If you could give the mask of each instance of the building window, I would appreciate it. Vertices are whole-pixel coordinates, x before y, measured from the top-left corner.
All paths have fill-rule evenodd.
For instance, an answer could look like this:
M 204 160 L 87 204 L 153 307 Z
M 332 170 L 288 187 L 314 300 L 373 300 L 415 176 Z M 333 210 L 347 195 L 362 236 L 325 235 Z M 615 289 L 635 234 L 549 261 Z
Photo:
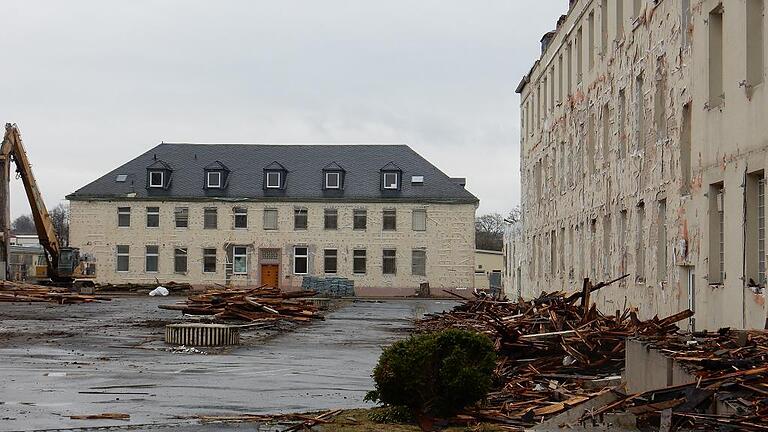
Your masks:
M 353 252 L 353 274 L 365 274 L 367 265 L 367 253 L 365 249 L 355 249 Z
M 248 270 L 248 248 L 244 246 L 234 246 L 233 249 L 233 273 L 237 275 L 243 275 L 247 274 Z
M 214 171 L 207 172 L 207 188 L 222 188 L 222 183 L 221 179 L 222 177 L 221 172 Z
M 624 159 L 626 152 L 626 114 L 626 94 L 625 89 L 620 89 L 619 92 L 618 101 L 619 107 L 617 111 L 617 117 L 618 155 L 618 159 Z
M 264 209 L 264 230 L 278 230 L 278 209 Z
M 765 286 L 766 278 L 765 233 L 765 180 L 763 171 L 748 174 L 746 179 L 745 200 L 746 207 L 745 220 L 746 224 L 745 249 L 745 267 L 748 286 Z
M 308 274 L 308 248 L 304 246 L 300 247 L 296 246 L 298 247 L 294 247 L 294 274 L 301 275 Z
M 159 272 L 159 246 L 155 245 L 146 245 L 145 262 L 145 271 L 149 273 L 152 272 Z
M 746 55 L 747 81 L 750 86 L 755 86 L 763 82 L 764 66 L 764 40 L 763 22 L 764 18 L 764 0 L 747 0 L 746 5 Z
M 217 261 L 217 250 L 214 248 L 203 248 L 203 273 L 216 273 Z
M 164 188 L 164 171 L 150 171 L 149 175 L 150 183 L 150 188 Z
M 708 194 L 709 204 L 709 276 L 708 278 L 709 284 L 722 284 L 725 278 L 724 255 L 724 190 L 722 182 L 716 184 L 710 185 Z
M 412 274 L 419 276 L 426 276 L 426 251 L 422 249 L 414 249 L 412 252 Z
M 130 227 L 131 217 L 131 207 L 118 207 L 118 227 Z
M 247 229 L 248 225 L 248 217 L 247 208 L 239 207 L 235 207 L 233 211 L 234 211 L 234 229 Z
M 217 229 L 218 221 L 218 215 L 217 208 L 204 208 L 204 229 Z
M 624 16 L 623 1 L 614 1 L 615 7 L 616 7 L 615 11 L 616 31 L 616 41 L 622 39 L 624 32 Z
M 337 255 L 338 253 L 336 249 L 324 249 L 324 273 L 329 274 L 337 274 Z
M 174 272 L 178 274 L 187 274 L 187 262 L 188 252 L 187 248 L 174 248 Z
M 595 62 L 595 21 L 594 10 L 589 13 L 588 19 L 588 64 L 589 72 L 593 70 Z
M 308 208 L 294 208 L 294 230 L 304 230 L 308 229 Z
M 270 189 L 279 189 L 281 186 L 281 172 L 277 171 L 270 171 L 266 173 L 266 187 Z
M 641 282 L 645 282 L 645 247 L 646 247 L 644 235 L 644 228 L 645 210 L 644 203 L 640 202 L 637 207 L 636 236 L 636 261 L 635 265 L 636 269 L 636 279 Z
M 758 210 L 758 282 L 761 286 L 766 286 L 766 260 L 765 237 L 765 178 L 761 176 L 758 182 L 758 200 L 757 204 Z
M 353 230 L 367 230 L 367 210 L 363 209 L 357 209 L 353 211 Z
M 341 179 L 341 173 L 337 172 L 325 172 L 325 189 L 340 189 L 341 185 L 340 177 Z
M 721 4 L 709 13 L 708 25 L 709 27 L 709 54 L 708 58 L 709 64 L 709 107 L 715 107 L 720 106 L 724 99 L 723 75 L 724 71 L 723 54 L 723 8 Z
M 416 209 L 412 211 L 412 227 L 413 231 L 426 231 L 426 227 L 427 219 L 426 215 L 427 213 L 426 209 Z
M 691 121 L 691 108 L 690 103 L 683 106 L 683 111 L 680 144 L 680 170 L 682 179 L 681 180 L 681 194 L 686 195 L 690 194 L 691 176 L 691 140 L 692 136 Z
M 338 229 L 338 213 L 337 209 L 325 209 L 324 214 L 324 229 L 329 230 L 334 230 Z
M 129 272 L 129 267 L 130 255 L 129 257 L 130 247 L 127 245 L 117 245 L 116 248 L 117 255 L 116 270 L 118 272 Z
M 384 178 L 384 188 L 389 190 L 398 189 L 398 172 L 386 172 L 383 174 Z
M 388 231 L 396 231 L 396 210 L 392 209 L 383 210 L 383 230 Z
M 159 207 L 146 207 L 146 226 L 149 228 L 154 228 L 159 227 L 159 223 L 160 217 Z
M 635 78 L 635 86 L 636 116 L 635 120 L 636 124 L 635 139 L 635 151 L 641 151 L 645 149 L 645 103 L 643 90 L 644 80 L 642 73 Z
M 667 208 L 666 199 L 663 199 L 658 202 L 658 214 L 657 227 L 658 231 L 657 240 L 657 281 L 662 282 L 667 280 L 667 217 Z
M 189 209 L 186 207 L 176 207 L 174 212 L 175 218 L 175 224 L 176 228 L 187 228 L 189 219 Z
M 396 249 L 383 249 L 383 256 L 382 271 L 384 275 L 396 275 Z

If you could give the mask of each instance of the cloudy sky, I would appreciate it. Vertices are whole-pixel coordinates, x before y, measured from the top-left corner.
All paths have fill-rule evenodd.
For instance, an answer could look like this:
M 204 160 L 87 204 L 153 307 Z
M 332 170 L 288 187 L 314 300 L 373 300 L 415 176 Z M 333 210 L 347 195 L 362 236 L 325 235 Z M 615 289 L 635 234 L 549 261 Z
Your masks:
M 0 76 L 0 121 L 18 123 L 48 206 L 55 206 L 69 193 L 161 142 L 334 143 L 407 143 L 449 175 L 468 177 L 468 188 L 480 198 L 480 212 L 506 211 L 519 202 L 518 98 L 513 89 L 538 55 L 540 38 L 567 8 L 567 0 L 188 0 L 142 1 L 75 0 L 71 1 L 3 0 L 0 50 L 3 58 Z M 28 211 L 19 181 L 13 184 L 12 212 L 15 216 Z

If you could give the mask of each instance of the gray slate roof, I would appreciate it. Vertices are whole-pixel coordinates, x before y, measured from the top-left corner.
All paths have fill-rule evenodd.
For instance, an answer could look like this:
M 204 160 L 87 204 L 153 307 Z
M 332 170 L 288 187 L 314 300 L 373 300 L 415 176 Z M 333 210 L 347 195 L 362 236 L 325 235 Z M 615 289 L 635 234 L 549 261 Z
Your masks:
M 74 200 L 117 199 L 153 199 L 176 200 L 227 199 L 305 201 L 387 201 L 477 203 L 476 197 L 406 145 L 272 145 L 250 144 L 187 144 L 163 143 L 71 194 L 66 198 Z M 171 185 L 167 190 L 147 190 L 147 168 L 159 160 L 168 164 L 173 171 Z M 213 193 L 204 189 L 204 169 L 218 161 L 230 170 L 227 189 Z M 276 194 L 274 190 L 264 191 L 264 169 L 276 161 L 288 171 L 285 190 Z M 382 191 L 380 187 L 380 170 L 391 163 L 402 169 L 402 188 L 398 191 Z M 323 190 L 323 168 L 334 163 L 345 169 L 344 191 Z M 411 185 L 412 175 L 424 176 L 424 185 Z M 116 181 L 118 175 L 127 175 L 125 182 Z

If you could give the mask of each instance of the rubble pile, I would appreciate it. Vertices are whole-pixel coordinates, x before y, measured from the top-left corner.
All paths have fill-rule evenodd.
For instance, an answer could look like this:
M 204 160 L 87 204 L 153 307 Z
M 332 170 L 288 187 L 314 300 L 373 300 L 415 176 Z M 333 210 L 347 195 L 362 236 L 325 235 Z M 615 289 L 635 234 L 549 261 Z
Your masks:
M 66 288 L 32 284 L 22 282 L 4 281 L 0 281 L 0 302 L 48 302 L 61 304 L 88 303 L 102 301 L 110 301 L 111 299 L 107 297 L 90 295 L 84 295 L 75 293 Z
M 671 335 L 679 330 L 675 323 L 692 316 L 692 312 L 685 311 L 663 319 L 639 320 L 634 310 L 617 311 L 615 315 L 602 315 L 589 300 L 591 293 L 620 279 L 592 286 L 587 279 L 581 292 L 570 295 L 563 292 L 544 293 L 532 301 L 498 301 L 485 296 L 469 299 L 449 312 L 429 316 L 416 324 L 419 331 L 431 331 L 453 328 L 472 330 L 486 334 L 494 342 L 498 356 L 497 375 L 500 382 L 496 391 L 489 395 L 487 404 L 479 411 L 468 411 L 466 415 L 482 421 L 491 421 L 521 428 L 529 427 L 611 391 L 620 385 L 620 376 L 625 360 L 625 338 L 638 335 L 657 336 Z
M 155 284 L 138 284 L 134 283 L 116 284 L 100 284 L 96 286 L 96 291 L 101 292 L 112 292 L 135 293 L 148 293 L 159 286 L 163 286 L 172 294 L 189 293 L 194 287 L 188 283 L 179 283 L 172 281 L 165 283 L 160 283 L 157 279 Z
M 263 287 L 237 289 L 221 288 L 209 289 L 202 294 L 190 295 L 185 301 L 170 305 L 160 305 L 159 308 L 164 309 L 181 311 L 186 314 L 211 316 L 223 320 L 234 320 L 254 322 L 277 321 L 281 320 L 299 322 L 304 322 L 316 319 L 324 319 L 312 303 L 301 299 L 316 295 L 315 291 L 282 292 L 278 289 Z
M 637 416 L 637 424 L 642 428 L 664 429 L 670 431 L 763 431 L 768 430 L 768 334 L 764 331 L 734 331 L 727 328 L 713 333 L 695 333 L 687 335 L 665 335 L 661 337 L 643 337 L 639 339 L 666 356 L 673 359 L 692 376 L 691 382 L 630 395 L 586 415 L 581 419 L 585 422 L 598 421 L 603 414 L 610 412 L 628 412 Z

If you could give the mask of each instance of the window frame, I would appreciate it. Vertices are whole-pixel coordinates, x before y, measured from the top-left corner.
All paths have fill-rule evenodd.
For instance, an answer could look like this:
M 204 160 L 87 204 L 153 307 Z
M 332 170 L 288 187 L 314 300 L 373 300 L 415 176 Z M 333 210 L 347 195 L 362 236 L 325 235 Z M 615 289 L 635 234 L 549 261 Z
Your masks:
M 412 209 L 412 230 L 416 232 L 427 232 L 427 209 Z M 417 229 L 416 220 L 417 214 L 423 214 L 423 229 Z
M 126 207 L 117 207 L 117 228 L 131 228 L 131 207 L 130 206 Z M 121 221 L 121 216 L 127 216 L 127 224 L 123 225 Z
M 399 185 L 399 173 L 394 171 L 390 171 L 392 172 L 384 172 L 383 175 L 383 188 L 386 190 L 397 190 Z M 387 180 L 388 175 L 389 176 L 394 176 L 394 185 L 391 185 Z
M 339 229 L 338 218 L 338 209 L 334 208 L 324 208 L 324 230 L 334 231 Z M 329 221 L 333 221 L 332 227 L 329 223 Z
M 382 231 L 397 231 L 397 209 L 382 209 Z M 388 215 L 392 217 L 393 224 L 391 228 L 388 228 L 386 223 Z
M 189 229 L 189 219 L 190 211 L 189 207 L 174 207 L 174 227 L 177 229 Z M 180 219 L 180 216 L 185 213 L 186 214 L 185 221 L 186 219 L 185 225 L 180 225 L 178 224 L 185 219 Z
M 331 171 L 325 173 L 325 189 L 337 190 L 341 189 L 341 173 L 337 171 Z M 331 176 L 335 176 L 336 180 L 336 184 L 335 186 L 331 186 L 329 180 Z
M 293 246 L 293 266 L 292 270 L 294 275 L 305 275 L 309 274 L 309 250 L 308 246 Z M 301 258 L 304 259 L 305 267 L 305 272 L 297 272 L 297 260 Z M 301 254 L 297 253 L 298 249 L 303 249 L 305 253 Z
M 282 172 L 278 171 L 267 171 L 266 174 L 265 183 L 265 187 L 268 189 L 280 189 L 282 185 Z M 277 179 L 277 184 L 275 185 L 270 183 L 270 176 L 275 175 Z
M 160 170 L 150 170 L 149 173 L 149 187 L 152 188 L 164 188 L 165 186 L 165 172 Z M 154 176 L 159 174 L 160 178 L 160 183 L 158 184 L 154 182 Z
M 213 274 L 217 273 L 218 259 L 217 248 L 203 248 L 203 261 L 202 259 L 203 269 L 202 267 L 203 274 Z M 207 259 L 213 257 L 213 271 L 206 270 L 208 265 Z M 213 254 L 209 253 L 209 251 L 213 251 Z
M 233 246 L 232 253 L 233 275 L 248 275 L 248 246 Z M 244 270 L 240 271 L 237 270 L 237 264 L 238 258 L 242 258 L 244 265 Z M 245 251 L 242 253 L 238 253 L 238 249 Z
M 427 265 L 427 254 L 425 249 L 412 249 L 411 272 L 412 276 L 419 276 L 426 277 Z M 424 269 L 419 273 L 417 273 L 416 265 L 417 259 L 416 254 L 421 254 L 423 255 L 419 259 L 423 260 L 420 264 L 420 269 Z
M 174 247 L 174 274 L 189 274 L 189 249 L 186 247 Z M 178 260 L 183 257 L 184 261 L 184 267 L 183 271 L 179 270 L 179 262 Z M 184 253 L 179 253 L 180 250 Z
M 145 245 L 145 273 L 159 273 L 159 245 Z M 150 257 L 155 258 L 155 269 L 150 271 L 149 267 L 149 261 Z M 155 248 L 155 252 L 150 253 L 150 248 Z
M 397 250 L 393 248 L 387 248 L 382 250 L 382 275 L 387 276 L 393 276 L 397 274 Z M 392 271 L 390 272 L 387 271 L 387 260 L 392 260 Z M 387 256 L 391 251 L 392 256 Z
M 353 272 L 352 270 L 353 275 L 363 275 L 367 274 L 367 249 L 354 249 L 353 252 Z M 362 259 L 362 263 L 363 271 L 361 272 L 357 271 L 357 261 Z M 359 252 L 362 252 L 362 256 L 359 256 Z
M 368 222 L 367 213 L 367 209 L 353 209 L 353 230 L 360 231 L 367 231 L 367 220 Z M 362 213 L 363 222 L 364 222 L 362 227 L 357 226 L 357 219 L 360 215 Z
M 248 230 L 248 207 L 233 207 L 233 228 L 239 230 Z M 238 218 L 244 218 L 244 225 L 240 226 L 238 224 Z
M 304 207 L 294 207 L 294 231 L 304 231 L 308 230 L 309 223 L 308 222 L 308 208 Z M 304 222 L 304 226 L 300 228 L 297 224 L 297 217 L 302 215 L 303 211 Z
M 278 219 L 279 215 L 279 212 L 277 208 L 265 208 L 263 211 L 263 229 L 270 231 L 277 231 L 279 228 L 279 223 Z M 274 226 L 268 226 L 268 214 L 274 214 Z
M 117 273 L 126 273 L 130 272 L 130 245 L 116 245 L 115 251 L 116 253 L 116 259 L 115 268 Z M 125 257 L 126 268 L 122 271 L 120 268 L 121 257 Z M 125 252 L 121 252 L 121 248 L 125 248 Z
M 334 275 L 338 274 L 338 249 L 324 249 L 323 254 L 324 274 L 329 275 Z M 333 264 L 333 271 L 329 271 L 329 260 L 332 260 Z M 333 252 L 330 255 L 329 252 Z
M 222 182 L 223 176 L 221 171 L 208 171 L 206 174 L 206 187 L 212 189 L 221 189 L 222 187 Z M 218 182 L 214 185 L 211 181 L 211 176 L 214 175 L 218 178 Z
M 155 206 L 149 207 L 149 205 L 146 209 L 146 228 L 159 228 L 160 224 L 160 207 Z M 150 225 L 150 217 L 154 217 L 152 216 L 156 217 L 157 221 L 156 225 Z M 151 209 L 157 209 L 155 210 L 149 210 Z
M 203 210 L 203 230 L 214 230 L 218 229 L 218 207 L 205 207 Z M 208 217 L 213 215 L 213 224 L 212 226 L 208 224 Z

